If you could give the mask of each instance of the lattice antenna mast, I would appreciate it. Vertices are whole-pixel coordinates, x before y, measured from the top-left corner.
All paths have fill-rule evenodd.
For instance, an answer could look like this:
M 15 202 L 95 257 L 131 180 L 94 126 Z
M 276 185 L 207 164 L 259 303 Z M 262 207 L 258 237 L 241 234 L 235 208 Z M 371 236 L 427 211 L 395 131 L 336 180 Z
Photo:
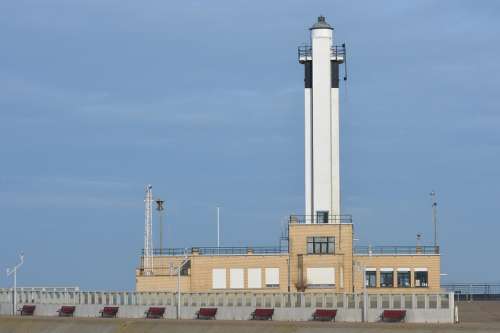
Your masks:
M 145 223 L 144 246 L 144 270 L 146 275 L 152 275 L 153 271 L 153 245 L 152 224 L 153 220 L 152 213 L 153 209 L 152 207 L 153 203 L 152 186 L 148 184 L 145 189 Z

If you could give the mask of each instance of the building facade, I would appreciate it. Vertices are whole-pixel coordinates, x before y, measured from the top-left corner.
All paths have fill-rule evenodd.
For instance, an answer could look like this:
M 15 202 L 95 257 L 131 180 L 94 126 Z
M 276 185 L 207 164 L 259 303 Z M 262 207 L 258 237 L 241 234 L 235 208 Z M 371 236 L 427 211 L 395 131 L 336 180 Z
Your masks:
M 187 249 L 156 249 L 152 254 L 150 249 L 142 254 L 140 267 L 136 271 L 136 291 L 144 291 L 220 292 L 229 291 L 294 292 L 332 292 L 345 293 L 358 292 L 366 288 L 368 292 L 387 293 L 440 292 L 440 255 L 438 246 L 354 247 L 354 231 L 351 215 L 341 215 L 339 137 L 339 77 L 340 67 L 345 61 L 345 45 L 337 46 L 333 44 L 333 29 L 322 16 L 311 28 L 311 40 L 309 45 L 300 46 L 298 50 L 299 62 L 304 65 L 305 127 L 305 215 L 290 215 L 286 235 L 281 238 L 286 245 L 277 247 L 252 247 L 226 248 L 194 247 Z

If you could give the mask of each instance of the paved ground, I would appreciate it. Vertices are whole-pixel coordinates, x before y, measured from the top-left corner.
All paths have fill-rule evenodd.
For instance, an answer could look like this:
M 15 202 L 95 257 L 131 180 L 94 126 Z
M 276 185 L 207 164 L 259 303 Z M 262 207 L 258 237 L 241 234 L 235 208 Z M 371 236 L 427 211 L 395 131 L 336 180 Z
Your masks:
M 500 301 L 477 301 L 469 302 L 465 301 L 461 301 L 456 303 L 459 309 L 459 320 L 462 322 L 500 322 Z
M 188 320 L 179 322 L 174 320 L 141 320 L 86 318 L 28 317 L 0 317 L 0 333 L 115 333 L 158 333 L 162 332 L 197 333 L 302 333 L 310 332 L 315 333 L 331 332 L 354 333 L 397 333 L 401 332 L 428 333 L 447 333 L 500 332 L 500 322 L 480 323 L 466 323 L 455 325 L 447 324 L 440 325 L 376 323 L 369 324 L 301 322 L 265 322 L 243 321 L 204 321 Z

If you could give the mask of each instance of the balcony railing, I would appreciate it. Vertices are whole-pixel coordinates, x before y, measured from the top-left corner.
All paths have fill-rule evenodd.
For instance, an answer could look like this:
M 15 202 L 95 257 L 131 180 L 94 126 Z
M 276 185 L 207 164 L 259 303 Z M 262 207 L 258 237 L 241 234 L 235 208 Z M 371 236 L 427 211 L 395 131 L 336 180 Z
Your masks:
M 500 283 L 456 283 L 452 284 L 441 284 L 442 289 L 450 292 L 454 292 L 456 300 L 466 300 L 470 301 L 475 300 L 493 300 L 497 301 L 500 300 Z
M 359 255 L 424 255 L 439 254 L 439 246 L 355 246 L 354 249 L 354 254 Z
M 341 44 L 343 45 L 333 45 L 331 48 L 331 60 L 340 61 L 344 61 L 346 52 L 345 49 L 345 44 Z M 302 45 L 298 47 L 298 59 L 302 62 L 307 60 L 311 60 L 312 54 L 312 46 L 310 45 Z
M 289 218 L 289 223 L 292 224 L 352 224 L 352 215 L 323 215 L 319 214 L 317 215 L 291 215 Z
M 199 255 L 204 255 L 208 256 L 217 255 L 240 255 L 255 254 L 259 255 L 276 254 L 284 254 L 288 253 L 287 249 L 282 247 L 192 247 L 190 248 L 156 248 L 152 251 L 154 256 L 168 256 Z M 144 255 L 144 250 L 142 250 L 142 255 Z

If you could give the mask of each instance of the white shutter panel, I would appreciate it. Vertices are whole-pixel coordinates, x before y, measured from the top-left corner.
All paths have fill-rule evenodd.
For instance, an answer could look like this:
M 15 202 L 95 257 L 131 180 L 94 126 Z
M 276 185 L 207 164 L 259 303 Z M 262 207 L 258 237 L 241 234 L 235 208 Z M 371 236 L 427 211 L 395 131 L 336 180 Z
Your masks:
M 230 269 L 230 288 L 235 289 L 243 289 L 244 287 L 244 269 L 237 268 L 234 269 Z
M 265 274 L 266 286 L 271 286 L 276 287 L 274 286 L 279 286 L 279 268 L 266 268 L 265 270 Z
M 212 288 L 215 289 L 225 289 L 226 287 L 226 269 L 213 269 L 212 272 Z
M 326 286 L 335 285 L 335 268 L 331 267 L 327 268 L 307 268 L 307 284 L 312 285 L 324 285 Z
M 262 288 L 261 274 L 261 269 L 259 268 L 249 268 L 248 271 L 248 288 Z

